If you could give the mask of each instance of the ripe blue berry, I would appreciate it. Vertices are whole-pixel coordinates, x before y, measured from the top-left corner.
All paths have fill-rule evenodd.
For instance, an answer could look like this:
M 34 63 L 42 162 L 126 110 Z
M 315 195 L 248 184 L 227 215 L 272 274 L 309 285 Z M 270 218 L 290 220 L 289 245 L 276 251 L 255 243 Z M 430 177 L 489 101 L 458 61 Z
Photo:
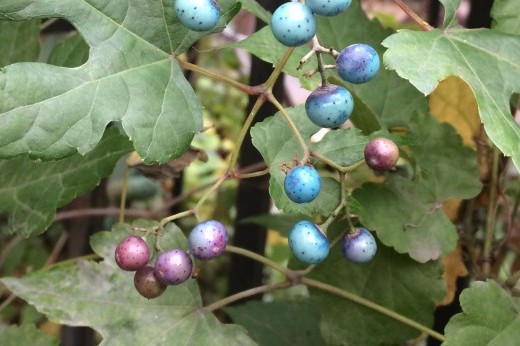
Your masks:
M 350 6 L 352 0 L 306 0 L 305 3 L 314 13 L 325 16 L 333 16 L 337 15 L 343 11 Z
M 196 258 L 203 260 L 208 260 L 219 256 L 225 249 L 228 242 L 228 235 L 226 229 L 219 221 L 209 220 L 200 223 L 195 226 L 190 233 L 188 239 L 188 244 L 190 252 Z
M 316 32 L 316 20 L 314 15 L 310 9 L 305 4 L 297 2 L 287 2 L 278 7 L 273 14 L 271 21 L 271 29 L 276 39 L 285 46 L 293 47 L 301 45 L 312 39 Z
M 145 266 L 149 262 L 150 258 L 150 252 L 149 248 L 147 244 L 141 237 L 135 236 L 126 236 L 117 246 L 115 252 L 115 260 L 118 266 L 122 269 L 126 271 L 134 271 Z
M 144 297 L 149 299 L 158 297 L 166 290 L 166 286 L 158 280 L 154 273 L 154 268 L 150 266 L 145 266 L 136 271 L 134 278 L 134 285 L 137 291 Z
M 317 197 L 321 189 L 321 178 L 317 171 L 312 166 L 302 165 L 292 168 L 286 176 L 284 182 L 284 190 L 289 199 L 297 203 L 305 203 L 310 202 Z
M 154 269 L 154 273 L 158 280 L 166 285 L 177 285 L 187 280 L 191 275 L 193 266 L 191 258 L 185 251 L 178 249 L 173 249 L 162 253 L 158 257 Z
M 314 90 L 308 97 L 305 104 L 306 112 L 310 120 L 315 124 L 321 127 L 330 128 L 338 127 L 346 121 L 352 113 L 354 105 L 353 97 L 349 91 L 341 86 L 334 85 L 330 85 L 325 87 L 320 87 Z
M 175 12 L 181 24 L 190 29 L 196 31 L 205 31 L 214 28 L 217 24 L 221 16 L 220 5 L 214 0 L 175 0 L 174 7 Z
M 397 146 L 394 142 L 389 139 L 382 137 L 372 139 L 365 147 L 364 152 L 364 157 L 366 162 L 368 166 L 374 170 L 379 171 L 386 171 L 394 167 L 397 162 L 399 158 L 399 150 Z
M 354 44 L 345 48 L 338 56 L 336 62 L 336 66 L 338 73 L 342 79 L 348 82 L 358 84 L 367 82 L 377 74 L 380 66 L 380 60 L 378 54 L 371 46 L 364 44 Z
M 309 221 L 298 221 L 293 227 L 289 235 L 289 246 L 295 257 L 304 262 L 313 264 L 318 263 L 325 259 L 329 252 L 329 242 L 326 236 L 318 226 Z
M 345 235 L 342 239 L 341 246 L 342 244 L 342 251 L 344 255 L 349 261 L 357 263 L 362 263 L 370 261 L 375 255 L 377 250 L 377 245 L 375 239 L 371 233 L 364 228 L 360 227 L 356 231 L 355 233 Z

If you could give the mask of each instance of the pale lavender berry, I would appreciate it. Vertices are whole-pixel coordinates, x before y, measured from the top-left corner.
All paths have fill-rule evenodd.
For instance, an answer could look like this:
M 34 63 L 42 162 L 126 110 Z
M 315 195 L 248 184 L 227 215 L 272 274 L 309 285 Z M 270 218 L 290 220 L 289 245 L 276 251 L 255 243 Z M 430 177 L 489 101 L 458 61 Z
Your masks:
M 373 235 L 369 231 L 364 228 L 360 227 L 354 233 L 345 235 L 342 239 L 341 244 L 343 253 L 346 259 L 352 262 L 357 263 L 364 263 L 370 261 L 375 255 L 377 251 L 377 244 Z
M 155 276 L 165 285 L 177 285 L 185 281 L 191 277 L 193 265 L 191 258 L 186 252 L 180 249 L 174 249 L 164 252 L 159 255 L 155 264 L 154 271 Z
M 150 252 L 149 248 L 147 244 L 141 237 L 135 236 L 127 236 L 120 242 L 116 248 L 115 253 L 115 260 L 118 266 L 122 269 L 126 271 L 134 271 L 145 266 L 149 262 L 150 258 Z
M 149 299 L 158 297 L 165 291 L 166 287 L 163 283 L 158 280 L 154 273 L 154 268 L 148 265 L 141 268 L 136 271 L 134 277 L 134 285 L 137 291 L 144 297 Z
M 225 249 L 228 242 L 228 235 L 226 229 L 220 222 L 213 220 L 207 220 L 196 225 L 189 234 L 188 243 L 190 253 L 195 257 L 202 260 L 207 260 L 212 259 L 220 255 Z
M 357 84 L 364 83 L 375 77 L 380 67 L 380 60 L 376 51 L 369 45 L 359 43 L 357 44 L 353 44 L 345 48 L 339 55 L 336 60 L 336 67 L 338 73 L 342 79 L 348 82 Z

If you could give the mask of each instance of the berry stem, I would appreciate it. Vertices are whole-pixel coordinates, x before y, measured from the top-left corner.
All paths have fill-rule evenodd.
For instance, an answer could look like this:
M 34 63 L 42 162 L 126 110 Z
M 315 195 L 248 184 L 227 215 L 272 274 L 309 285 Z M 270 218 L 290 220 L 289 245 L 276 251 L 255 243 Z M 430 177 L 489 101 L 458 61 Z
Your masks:
M 316 35 L 312 38 L 313 50 L 315 52 L 317 60 L 317 69 L 320 74 L 322 83 L 322 87 L 327 87 L 329 84 L 327 78 L 326 69 L 323 67 L 325 66 L 321 51 L 320 50 L 321 45 L 320 44 L 318 39 Z
M 357 162 L 352 165 L 348 166 L 341 166 L 336 163 L 328 158 L 314 151 L 310 151 L 310 156 L 314 157 L 333 168 L 339 172 L 345 173 L 349 173 L 354 171 L 365 163 L 364 159 Z
M 269 174 L 270 170 L 270 168 L 265 168 L 264 170 L 248 173 L 236 173 L 236 178 L 241 179 L 245 179 L 254 178 Z
M 264 256 L 260 255 L 248 250 L 230 245 L 226 245 L 226 251 L 232 253 L 244 256 L 257 261 L 285 275 L 290 278 L 294 276 L 294 272 L 287 268 L 283 267 L 271 260 Z
M 226 173 L 221 176 L 206 192 L 197 203 L 193 209 L 192 211 L 193 211 L 196 217 L 199 222 L 201 221 L 199 218 L 199 210 L 205 201 L 214 191 L 218 189 L 221 184 L 228 178 L 229 174 Z
M 431 26 L 425 21 L 407 5 L 401 0 L 394 0 L 395 3 L 414 21 L 415 21 L 423 30 L 428 31 L 435 29 Z
M 336 218 L 343 208 L 346 208 L 345 196 L 346 184 L 346 173 L 342 172 L 337 172 L 339 173 L 340 183 L 340 201 L 337 207 L 336 208 L 327 219 L 324 223 L 320 225 L 320 228 L 327 234 L 327 230 L 330 225 Z M 349 227 L 351 223 L 349 214 L 347 217 L 349 221 Z M 348 215 L 348 210 L 347 213 Z
M 260 286 L 249 289 L 224 298 L 217 301 L 203 308 L 208 312 L 212 312 L 232 303 L 245 298 L 259 294 L 273 291 L 289 287 L 292 285 L 290 281 L 284 281 L 278 283 Z
M 196 214 L 197 206 L 193 209 L 182 212 L 163 218 L 160 222 L 158 228 L 162 230 L 166 224 L 177 219 Z
M 445 336 L 423 325 L 400 314 L 387 308 L 354 294 L 334 286 L 305 277 L 301 278 L 301 283 L 306 285 L 309 287 L 313 287 L 346 299 L 361 305 L 386 316 L 394 319 L 408 326 L 423 332 L 442 342 L 446 341 Z
M 282 72 L 287 62 L 294 50 L 294 48 L 290 48 L 285 51 L 285 52 L 266 82 L 265 83 L 265 87 L 267 91 L 268 94 L 271 94 L 274 85 L 279 76 Z

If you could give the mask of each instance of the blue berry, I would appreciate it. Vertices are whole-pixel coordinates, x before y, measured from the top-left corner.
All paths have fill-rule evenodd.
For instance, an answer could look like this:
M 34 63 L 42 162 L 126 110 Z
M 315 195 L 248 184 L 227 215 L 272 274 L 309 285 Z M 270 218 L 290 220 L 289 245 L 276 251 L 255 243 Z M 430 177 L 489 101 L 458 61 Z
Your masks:
M 371 46 L 364 44 L 354 44 L 345 48 L 337 57 L 336 64 L 337 71 L 342 79 L 348 82 L 357 84 L 364 83 L 372 79 L 378 72 L 380 65 L 380 60 L 378 54 Z
M 145 266 L 149 262 L 150 258 L 150 251 L 148 246 L 146 242 L 141 237 L 135 236 L 126 236 L 117 246 L 115 252 L 115 260 L 118 266 L 122 269 L 128 271 L 135 271 Z
M 330 128 L 338 127 L 346 121 L 352 113 L 354 105 L 353 97 L 349 91 L 341 86 L 334 85 L 330 85 L 325 87 L 320 87 L 314 90 L 308 97 L 305 104 L 306 112 L 310 120 L 315 124 L 321 127 Z
M 221 16 L 220 5 L 214 0 L 174 0 L 174 9 L 178 19 L 183 26 L 195 31 L 205 31 L 214 28 L 218 23 Z
M 289 199 L 297 203 L 308 203 L 315 199 L 318 195 L 321 189 L 321 178 L 317 171 L 312 166 L 302 165 L 291 169 L 284 179 L 284 190 Z
M 318 226 L 309 221 L 299 221 L 292 228 L 289 235 L 289 246 L 295 257 L 304 262 L 313 264 L 318 263 L 325 259 L 329 252 L 329 242 L 326 236 Z
M 187 280 L 191 276 L 193 267 L 191 257 L 184 251 L 180 249 L 173 249 L 168 251 L 167 251 L 160 254 L 157 259 L 154 268 L 154 273 L 159 281 L 166 285 L 177 285 Z
M 361 227 L 357 229 L 356 228 L 356 232 L 352 234 L 348 234 L 343 237 L 341 243 L 342 247 L 342 251 L 344 255 L 349 261 L 357 263 L 362 263 L 370 261 L 375 255 L 377 250 L 377 245 L 375 239 L 371 233 L 364 228 Z
M 200 223 L 195 226 L 190 233 L 188 239 L 188 246 L 191 254 L 195 257 L 202 260 L 206 260 L 214 258 L 220 255 L 225 249 L 228 242 L 228 235 L 226 229 L 219 221 L 209 220 Z
M 333 16 L 337 15 L 343 11 L 350 6 L 352 0 L 306 0 L 305 3 L 314 13 L 325 16 Z
M 278 7 L 273 14 L 271 20 L 271 29 L 276 39 L 285 46 L 294 47 L 301 45 L 312 39 L 316 32 L 316 19 L 309 7 L 302 3 L 296 2 L 288 2 Z

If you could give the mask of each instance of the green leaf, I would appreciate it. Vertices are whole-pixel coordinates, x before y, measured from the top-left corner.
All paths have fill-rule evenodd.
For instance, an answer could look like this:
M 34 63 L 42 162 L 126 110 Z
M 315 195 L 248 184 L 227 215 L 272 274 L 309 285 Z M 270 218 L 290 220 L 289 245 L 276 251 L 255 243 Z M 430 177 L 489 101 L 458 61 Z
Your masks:
M 116 130 L 110 130 L 94 150 L 84 156 L 77 154 L 59 161 L 41 162 L 33 161 L 24 156 L 6 160 L 0 160 L 0 212 L 7 214 L 9 231 L 24 236 L 43 232 L 51 224 L 56 208 L 63 206 L 81 194 L 89 191 L 99 184 L 100 180 L 111 173 L 116 163 L 122 156 L 130 151 L 131 147 L 125 137 L 118 134 Z
M 420 262 L 426 262 L 451 252 L 455 247 L 457 239 L 457 233 L 455 227 L 446 216 L 434 195 L 423 186 L 400 176 L 391 176 L 382 184 L 368 183 L 353 192 L 353 197 L 362 205 L 358 212 L 361 224 L 370 230 L 377 232 L 377 236 L 385 245 L 393 247 L 400 253 L 408 253 L 414 259 Z
M 34 325 L 30 324 L 19 326 L 12 326 L 0 332 L 0 344 L 4 346 L 18 346 L 22 345 L 41 346 L 58 346 L 60 341 L 47 335 L 40 330 L 37 329 Z
M 253 301 L 238 306 L 225 308 L 225 310 L 231 317 L 233 321 L 245 327 L 249 332 L 254 340 L 260 345 L 270 346 L 274 345 L 279 346 L 291 346 L 296 345 L 303 346 L 307 345 L 309 346 L 324 345 L 325 343 L 321 336 L 319 328 L 319 310 L 314 307 L 307 301 L 282 301 L 267 303 Z
M 190 280 L 180 285 L 168 287 L 164 294 L 154 300 L 147 300 L 139 295 L 133 286 L 133 273 L 122 271 L 115 263 L 113 254 L 118 242 L 129 233 L 125 227 L 118 227 L 111 232 L 101 232 L 92 237 L 91 244 L 96 253 L 106 256 L 102 262 L 78 260 L 75 264 L 58 264 L 46 271 L 35 272 L 21 279 L 5 278 L 1 280 L 7 287 L 58 323 L 79 326 L 90 326 L 102 335 L 104 345 L 164 345 L 169 344 L 200 345 L 254 345 L 241 326 L 221 324 L 214 315 L 203 310 L 197 282 Z M 185 248 L 186 239 L 175 225 L 170 224 L 161 240 L 165 247 Z M 151 247 L 154 239 L 151 235 L 148 240 Z
M 260 19 L 267 24 L 269 24 L 270 23 L 271 13 L 265 9 L 255 0 L 240 0 L 244 9 L 255 15 Z
M 62 158 L 77 153 L 89 153 L 101 138 L 108 123 L 120 120 L 127 135 L 133 141 L 136 150 L 147 163 L 164 162 L 180 156 L 187 148 L 194 135 L 202 127 L 202 114 L 200 102 L 185 78 L 176 60 L 171 58 L 171 54 L 180 54 L 205 33 L 196 33 L 182 27 L 174 16 L 172 4 L 169 0 L 145 2 L 135 0 L 108 5 L 102 0 L 88 2 L 77 0 L 55 1 L 11 0 L 0 3 L 0 18 L 18 21 L 36 17 L 60 17 L 73 23 L 90 47 L 89 61 L 76 69 L 59 68 L 45 64 L 30 63 L 9 65 L 0 75 L 0 157 L 10 157 L 28 153 L 33 157 L 48 159 Z M 214 31 L 222 30 L 225 23 L 240 9 L 240 4 L 231 0 L 221 1 L 223 16 L 219 25 Z
M 492 28 L 495 30 L 510 34 L 516 35 L 520 35 L 520 2 L 513 0 L 495 0 L 491 12 L 491 16 L 493 17 L 493 21 Z
M 53 50 L 50 55 L 48 59 L 48 63 L 54 65 L 64 67 L 77 67 L 83 64 L 88 61 L 89 47 L 85 41 L 80 35 L 76 33 L 65 41 L 57 45 Z
M 339 203 L 339 183 L 333 178 L 322 178 L 322 188 L 317 198 L 313 201 L 309 203 L 299 204 L 292 202 L 286 195 L 284 191 L 284 184 L 285 174 L 282 169 L 282 164 L 291 164 L 293 159 L 296 157 L 302 158 L 303 152 L 286 122 L 281 115 L 278 113 L 273 116 L 256 125 L 251 129 L 251 133 L 253 144 L 259 151 L 270 168 L 270 185 L 269 192 L 277 207 L 287 213 L 311 215 L 329 215 L 336 207 Z M 305 141 L 309 142 L 312 135 L 320 129 L 307 118 L 303 105 L 286 110 L 298 128 Z
M 417 89 L 425 94 L 432 93 L 439 81 L 450 75 L 455 75 L 466 81 L 475 95 L 478 104 L 480 116 L 489 137 L 505 155 L 511 156 L 517 168 L 520 168 L 520 129 L 511 114 L 509 102 L 512 93 L 520 91 L 520 65 L 517 60 L 520 53 L 520 41 L 518 37 L 501 33 L 497 31 L 484 29 L 477 30 L 451 29 L 444 32 L 437 30 L 426 32 L 418 32 L 403 30 L 386 39 L 383 43 L 388 49 L 384 57 L 385 62 L 388 67 L 395 70 L 403 77 L 409 80 Z
M 0 51 L 0 67 L 2 67 L 13 63 L 27 61 L 33 61 L 37 59 L 40 50 L 39 37 L 39 28 L 40 20 L 32 20 L 30 21 L 16 23 L 12 22 L 0 21 L 0 47 L 3 47 Z
M 460 5 L 461 0 L 440 0 L 444 7 L 444 14 L 443 27 L 446 28 L 452 27 L 458 25 L 456 17 L 456 13 Z
M 397 254 L 392 250 L 379 243 L 377 253 L 373 260 L 364 264 L 357 264 L 346 261 L 339 248 L 332 248 L 329 256 L 312 271 L 310 275 L 313 279 L 335 286 L 399 313 L 426 326 L 432 325 L 435 302 L 443 297 L 445 289 L 441 274 L 441 266 L 436 262 L 420 264 L 406 256 Z M 339 300 L 337 296 L 312 288 L 311 297 L 321 313 L 320 329 L 327 344 L 340 345 L 361 345 L 365 346 L 402 344 L 404 341 L 418 336 L 420 332 L 382 314 L 345 299 Z
M 271 230 L 275 230 L 279 232 L 283 236 L 287 237 L 290 230 L 291 230 L 295 223 L 302 220 L 311 220 L 308 216 L 304 215 L 284 214 L 262 214 L 242 219 L 241 218 L 240 223 L 252 223 L 256 224 L 261 225 Z
M 486 345 L 493 346 L 516 345 L 520 339 L 520 306 L 514 302 L 509 293 L 505 292 L 496 282 L 489 280 L 487 282 L 477 281 L 473 283 L 471 287 L 464 290 L 460 297 L 460 302 L 463 312 L 452 317 L 445 329 L 445 334 L 448 340 L 442 345 L 449 346 L 475 346 Z

